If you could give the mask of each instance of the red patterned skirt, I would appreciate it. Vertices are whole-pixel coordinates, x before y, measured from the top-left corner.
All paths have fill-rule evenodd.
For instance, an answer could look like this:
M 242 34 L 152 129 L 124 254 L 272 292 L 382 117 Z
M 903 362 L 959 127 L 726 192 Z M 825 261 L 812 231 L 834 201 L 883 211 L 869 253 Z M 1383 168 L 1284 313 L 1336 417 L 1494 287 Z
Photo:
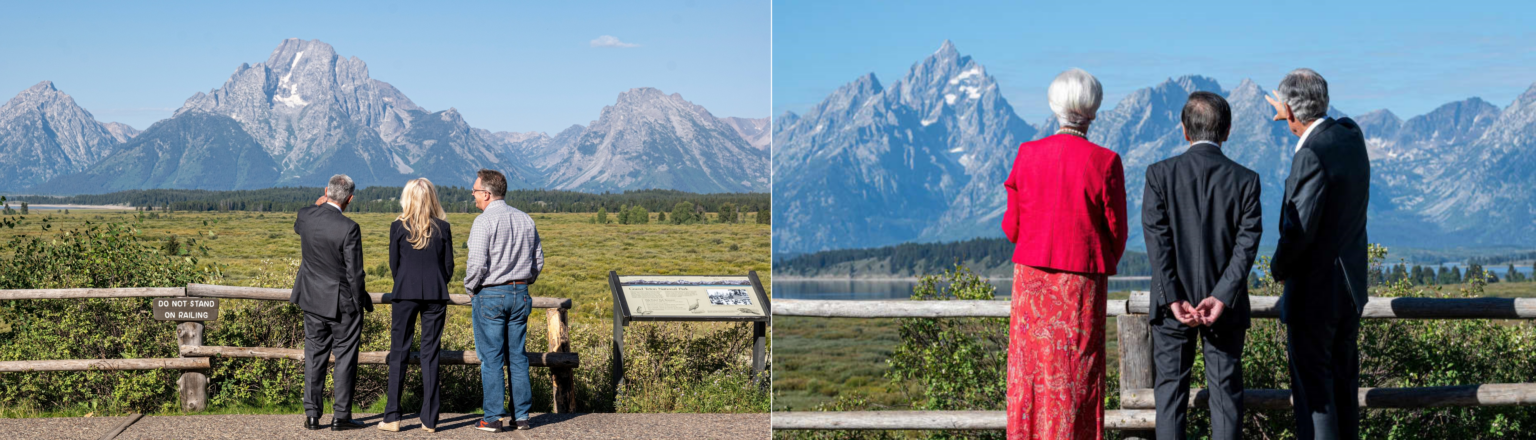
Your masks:
M 1102 439 L 1104 414 L 1106 305 L 1108 277 L 1102 274 L 1086 274 L 1042 269 L 1015 264 L 1011 305 L 1010 336 L 1007 365 L 1007 438 L 1012 439 Z

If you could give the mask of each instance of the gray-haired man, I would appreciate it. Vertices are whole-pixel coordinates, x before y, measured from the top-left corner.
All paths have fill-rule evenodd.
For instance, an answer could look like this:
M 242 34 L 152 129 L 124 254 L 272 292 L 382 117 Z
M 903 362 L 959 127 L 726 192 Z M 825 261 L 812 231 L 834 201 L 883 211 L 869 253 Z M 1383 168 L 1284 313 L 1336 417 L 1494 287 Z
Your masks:
M 1329 98 L 1327 84 L 1321 75 L 1309 69 L 1296 69 L 1285 76 L 1273 98 L 1265 97 L 1276 110 L 1275 121 L 1285 121 L 1290 131 L 1299 137 L 1281 208 L 1279 239 L 1270 267 L 1275 280 L 1285 283 L 1279 306 L 1280 319 L 1287 324 L 1292 397 L 1298 439 L 1358 439 L 1359 319 L 1367 300 L 1366 275 L 1368 266 L 1367 215 L 1370 181 L 1370 167 L 1363 132 L 1353 120 L 1328 118 Z
M 358 224 L 342 214 L 352 199 L 354 183 L 346 174 L 331 177 L 323 196 L 312 206 L 300 209 L 293 228 L 301 239 L 302 262 L 297 273 L 290 301 L 302 310 L 305 335 L 305 385 L 303 399 L 306 414 L 305 429 L 322 429 L 318 419 L 322 411 L 323 392 L 330 355 L 335 354 L 333 420 L 331 430 L 349 430 L 365 426 L 351 419 L 350 409 L 357 367 L 357 356 L 364 313 L 373 311 L 372 301 L 365 288 L 365 276 Z

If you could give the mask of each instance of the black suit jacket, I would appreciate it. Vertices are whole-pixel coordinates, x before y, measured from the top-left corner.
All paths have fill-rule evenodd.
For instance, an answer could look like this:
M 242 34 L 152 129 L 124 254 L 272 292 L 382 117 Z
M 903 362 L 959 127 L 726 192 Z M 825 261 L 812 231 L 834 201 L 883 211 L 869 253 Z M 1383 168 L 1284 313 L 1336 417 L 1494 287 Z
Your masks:
M 302 262 L 298 270 L 290 301 L 304 311 L 329 318 L 336 318 L 339 313 L 353 314 L 360 310 L 369 312 L 373 310 L 372 301 L 366 291 L 360 229 L 357 223 L 344 215 L 335 206 L 325 204 L 299 209 L 293 229 L 301 238 Z
M 1329 117 L 1316 127 L 1294 157 L 1290 176 L 1287 180 L 1280 221 L 1280 237 L 1272 262 L 1272 272 L 1276 280 L 1286 282 L 1280 305 L 1281 320 L 1318 321 L 1336 319 L 1341 312 L 1352 306 L 1357 314 L 1362 312 L 1367 299 L 1366 276 L 1368 267 L 1367 214 L 1370 179 L 1370 166 L 1363 133 L 1355 122 L 1347 118 L 1335 120 Z
M 1255 258 L 1262 230 L 1260 196 L 1261 182 L 1257 173 L 1227 158 L 1217 146 L 1200 143 L 1189 148 L 1185 153 L 1153 164 L 1147 169 L 1142 218 L 1149 260 L 1152 269 L 1151 298 L 1154 318 L 1167 313 L 1167 306 L 1177 301 L 1186 301 L 1195 306 L 1208 297 L 1215 297 L 1228 307 L 1215 325 L 1247 328 L 1250 324 L 1248 290 L 1248 276 Z
M 421 300 L 430 301 L 451 299 L 446 286 L 454 270 L 454 253 L 452 245 L 452 235 L 449 223 L 440 219 L 434 219 L 435 229 L 425 248 L 416 250 L 409 241 L 409 233 L 402 221 L 397 220 L 391 224 L 389 248 L 390 256 L 390 268 L 394 278 L 393 299 L 400 300 Z

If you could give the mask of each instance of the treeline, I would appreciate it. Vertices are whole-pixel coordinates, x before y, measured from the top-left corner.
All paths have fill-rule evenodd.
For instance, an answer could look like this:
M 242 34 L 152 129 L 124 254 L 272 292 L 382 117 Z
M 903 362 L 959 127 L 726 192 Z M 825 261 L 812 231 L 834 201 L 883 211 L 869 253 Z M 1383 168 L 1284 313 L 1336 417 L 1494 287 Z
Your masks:
M 1468 264 L 1477 264 L 1485 266 L 1490 266 L 1507 263 L 1511 263 L 1530 260 L 1536 260 L 1536 251 L 1528 251 L 1526 252 L 1517 252 L 1499 255 L 1487 256 L 1476 256 L 1467 258 Z
M 1408 265 L 1400 263 L 1389 267 L 1374 267 L 1368 273 L 1368 283 L 1372 285 L 1380 285 L 1384 283 L 1396 283 L 1405 280 L 1416 285 L 1449 285 L 1466 283 L 1477 278 L 1477 274 L 1482 274 L 1488 282 L 1520 282 L 1531 281 L 1531 277 L 1519 271 L 1513 263 L 1509 263 L 1502 281 L 1494 272 L 1485 270 L 1479 263 L 1469 263 L 1464 272 L 1458 267 Z M 1536 274 L 1536 264 L 1533 264 L 1532 271 Z
M 771 225 L 771 212 L 767 210 L 757 211 L 754 216 L 752 211 L 728 202 L 718 205 L 715 211 L 717 215 L 712 222 L 703 206 L 684 201 L 674 205 L 670 215 L 665 210 L 657 211 L 656 222 L 663 224 L 668 223 L 678 225 L 701 223 L 745 223 L 750 214 L 755 224 Z M 623 206 L 613 214 L 611 220 L 606 208 L 598 208 L 591 222 L 598 224 L 607 224 L 615 222 L 622 225 L 647 224 L 651 222 L 650 210 L 643 206 Z M 731 250 L 735 250 L 734 244 Z
M 318 187 L 283 187 L 255 190 L 217 191 L 171 189 L 133 190 L 97 195 L 55 196 L 16 196 L 13 200 L 42 204 L 123 205 L 154 211 L 225 211 L 292 212 L 312 204 L 324 191 Z M 613 211 L 626 207 L 643 207 L 650 211 L 670 210 L 679 203 L 688 202 L 701 206 L 706 212 L 716 212 L 723 204 L 751 212 L 771 210 L 771 196 L 766 193 L 730 193 L 700 194 L 671 190 L 637 190 L 618 193 L 593 193 L 551 190 L 511 190 L 506 195 L 507 203 L 526 212 L 547 213 Z M 356 191 L 353 204 L 347 210 L 355 212 L 400 212 L 398 200 L 402 187 L 367 187 Z M 438 191 L 440 200 L 448 212 L 477 212 L 470 189 L 452 186 L 439 186 Z
M 888 260 L 892 272 L 911 271 L 922 267 L 945 266 L 961 263 L 979 262 L 988 259 L 994 265 L 1010 261 L 1015 245 L 1002 238 L 977 238 L 958 242 L 924 243 L 906 243 L 890 246 L 874 248 L 833 250 L 804 254 L 776 263 L 776 270 L 782 268 L 790 273 L 807 274 L 817 273 L 842 263 L 863 260 Z M 1145 252 L 1127 251 L 1117 266 L 1117 276 L 1150 276 L 1150 268 Z

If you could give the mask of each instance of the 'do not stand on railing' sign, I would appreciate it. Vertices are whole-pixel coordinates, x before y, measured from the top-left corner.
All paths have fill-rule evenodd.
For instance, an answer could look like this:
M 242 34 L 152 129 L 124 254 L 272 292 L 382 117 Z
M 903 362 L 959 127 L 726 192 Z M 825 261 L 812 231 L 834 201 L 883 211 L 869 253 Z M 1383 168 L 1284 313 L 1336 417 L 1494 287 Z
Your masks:
M 689 276 L 665 275 L 621 276 L 612 270 L 608 276 L 614 302 L 613 381 L 616 385 L 623 381 L 623 328 L 633 321 L 713 321 L 752 322 L 754 327 L 753 372 L 755 378 L 766 365 L 766 328 L 771 315 L 769 299 L 754 270 L 743 276 Z
M 219 303 L 218 299 L 208 298 L 153 298 L 152 303 L 152 315 L 155 320 L 166 321 L 212 321 L 217 319 Z

